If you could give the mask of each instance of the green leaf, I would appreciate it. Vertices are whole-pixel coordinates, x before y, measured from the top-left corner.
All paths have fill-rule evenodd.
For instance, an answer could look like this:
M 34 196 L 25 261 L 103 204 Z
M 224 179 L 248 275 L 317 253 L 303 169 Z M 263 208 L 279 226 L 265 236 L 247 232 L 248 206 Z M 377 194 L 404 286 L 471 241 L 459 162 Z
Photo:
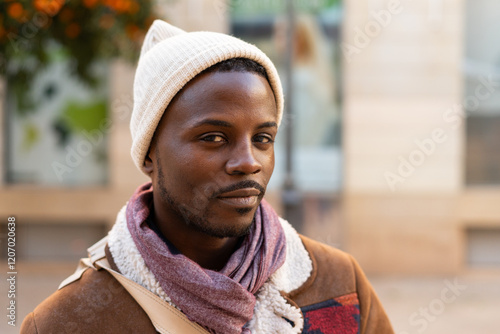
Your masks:
M 32 149 L 32 148 L 39 139 L 40 137 L 40 132 L 39 130 L 34 124 L 30 123 L 26 123 L 23 125 L 24 129 L 24 134 L 22 144 L 22 148 L 24 151 L 28 151 Z
M 74 101 L 68 101 L 63 111 L 62 116 L 63 120 L 65 121 L 69 128 L 76 132 L 97 130 L 102 126 L 107 114 L 107 105 L 104 99 L 96 102 L 88 104 L 82 104 L 82 102 Z

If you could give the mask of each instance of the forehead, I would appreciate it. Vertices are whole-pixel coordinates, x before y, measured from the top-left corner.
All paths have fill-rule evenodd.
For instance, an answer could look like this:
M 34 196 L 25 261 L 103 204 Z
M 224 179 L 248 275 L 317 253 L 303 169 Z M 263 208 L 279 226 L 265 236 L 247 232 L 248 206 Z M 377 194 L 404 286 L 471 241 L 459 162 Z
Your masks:
M 221 118 L 227 121 L 245 121 L 249 125 L 255 122 L 276 122 L 277 116 L 277 109 L 274 94 L 267 80 L 260 75 L 252 72 L 210 72 L 199 75 L 189 82 L 177 95 L 172 101 L 164 114 L 160 123 L 160 128 L 169 124 L 184 127 L 189 127 L 205 118 Z

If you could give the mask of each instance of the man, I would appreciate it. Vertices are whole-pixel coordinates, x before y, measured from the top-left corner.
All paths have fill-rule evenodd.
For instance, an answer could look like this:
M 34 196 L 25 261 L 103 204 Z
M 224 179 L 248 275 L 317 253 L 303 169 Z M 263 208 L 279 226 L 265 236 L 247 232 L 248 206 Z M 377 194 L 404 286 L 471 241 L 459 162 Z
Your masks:
M 202 331 L 219 333 L 392 333 L 392 328 L 378 299 L 360 268 L 349 255 L 301 236 L 264 201 L 263 197 L 274 167 L 274 143 L 283 112 L 283 93 L 276 70 L 270 60 L 257 48 L 231 36 L 207 32 L 187 33 L 158 19 L 151 27 L 145 39 L 134 83 L 135 102 L 131 120 L 132 156 L 138 168 L 151 178 L 151 182 L 139 187 L 119 215 L 106 240 L 90 249 L 90 259 L 52 295 L 27 316 L 21 329 L 21 333 L 170 333 L 174 321 L 158 324 L 168 315 L 161 313 L 156 319 L 154 313 L 164 304 L 182 311 L 184 321 Z M 150 291 L 158 304 L 151 313 L 130 288 L 130 280 Z

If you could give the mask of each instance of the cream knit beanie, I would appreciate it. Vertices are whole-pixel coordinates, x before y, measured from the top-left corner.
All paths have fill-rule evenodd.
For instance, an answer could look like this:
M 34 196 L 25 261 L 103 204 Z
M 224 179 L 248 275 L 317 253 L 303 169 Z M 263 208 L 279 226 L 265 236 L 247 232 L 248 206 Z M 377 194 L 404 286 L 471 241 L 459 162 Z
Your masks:
M 155 20 L 145 38 L 135 76 L 134 85 L 134 106 L 130 126 L 133 141 L 131 151 L 132 158 L 137 167 L 145 173 L 143 168 L 145 157 L 149 149 L 152 138 L 164 112 L 172 99 L 185 85 L 199 73 L 217 63 L 232 58 L 247 58 L 255 61 L 265 68 L 272 89 L 277 103 L 278 117 L 278 125 L 281 121 L 283 112 L 283 96 L 281 83 L 276 69 L 268 57 L 256 47 L 237 38 L 225 34 L 210 32 L 194 32 L 188 33 L 161 20 Z

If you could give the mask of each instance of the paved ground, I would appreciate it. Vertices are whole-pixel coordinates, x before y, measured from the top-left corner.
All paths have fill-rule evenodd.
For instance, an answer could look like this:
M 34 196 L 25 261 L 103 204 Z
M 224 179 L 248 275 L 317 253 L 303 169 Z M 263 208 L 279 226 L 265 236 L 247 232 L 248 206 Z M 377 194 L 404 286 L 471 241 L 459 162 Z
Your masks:
M 419 278 L 371 277 L 371 281 L 384 305 L 397 334 L 415 334 L 419 333 L 432 334 L 500 334 L 500 272 L 480 272 L 470 273 L 454 277 L 443 277 Z
M 397 334 L 500 334 L 500 271 L 495 272 L 475 272 L 453 277 L 430 277 L 426 278 L 404 277 L 374 277 L 370 278 L 392 321 Z M 0 323 L 0 332 L 5 334 L 18 333 L 23 318 L 40 302 L 53 291 L 57 289 L 58 284 L 74 270 L 77 264 L 65 264 L 51 265 L 47 269 L 37 264 L 18 264 L 18 268 L 16 291 L 16 328 L 7 325 L 8 288 L 6 274 L 7 270 L 0 270 L 0 304 L 5 313 Z M 0 268 L 8 268 L 5 263 L 0 262 Z

